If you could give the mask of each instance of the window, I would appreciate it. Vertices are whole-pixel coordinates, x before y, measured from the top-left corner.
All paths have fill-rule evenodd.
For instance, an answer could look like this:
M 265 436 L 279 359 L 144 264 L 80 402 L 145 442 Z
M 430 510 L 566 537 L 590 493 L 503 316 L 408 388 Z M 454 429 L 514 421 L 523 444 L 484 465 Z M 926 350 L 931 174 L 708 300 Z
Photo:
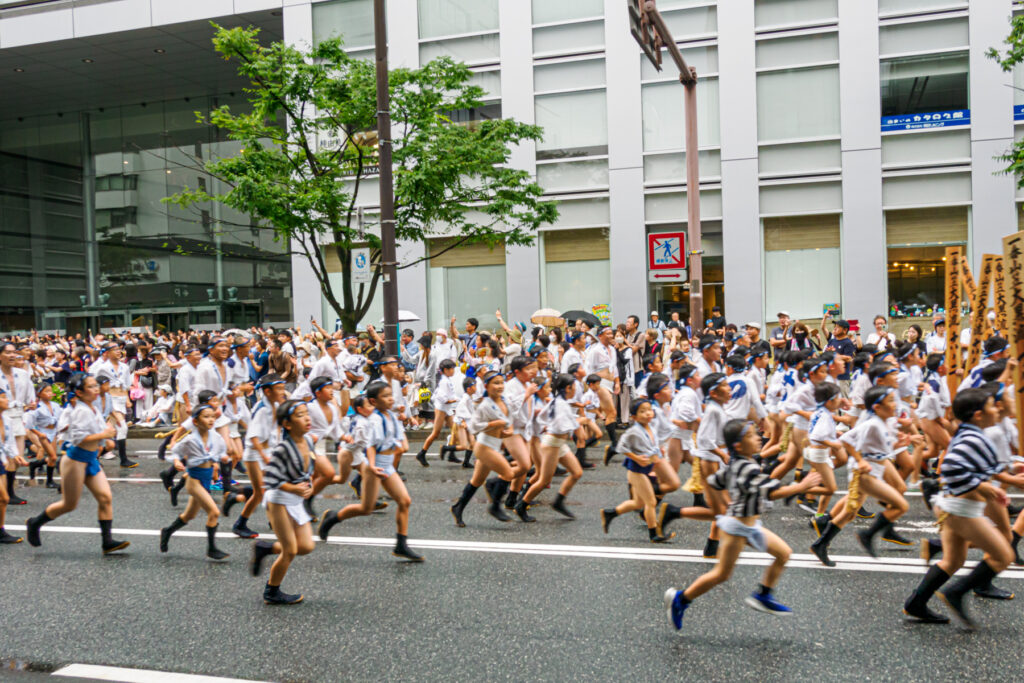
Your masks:
M 880 28 L 880 55 L 888 55 L 927 52 L 935 52 L 952 49 L 969 47 L 968 18 L 956 18 L 942 20 L 918 21 L 888 25 Z
M 967 207 L 945 207 L 926 209 L 892 210 L 885 213 L 886 226 L 888 290 L 890 313 L 897 311 L 908 317 L 927 317 L 944 304 L 945 247 L 966 244 L 968 230 Z
M 319 3 L 312 5 L 313 21 L 313 39 L 316 44 L 328 38 L 341 36 L 347 49 L 353 49 L 374 46 L 374 25 L 373 0 L 336 0 L 332 2 Z
M 879 0 L 879 15 L 889 15 L 910 14 L 919 12 L 960 8 L 965 8 L 968 4 L 967 0 Z
M 461 319 L 474 316 L 479 319 L 482 328 L 496 328 L 497 322 L 492 311 L 507 308 L 505 257 L 504 245 L 490 247 L 485 244 L 474 244 L 458 247 L 441 253 L 448 243 L 444 238 L 428 239 L 427 248 L 430 255 L 428 282 L 428 314 L 431 327 L 446 327 L 452 314 Z
M 419 37 L 423 39 L 457 35 L 495 31 L 499 29 L 498 0 L 419 0 Z
M 796 319 L 821 318 L 825 304 L 840 303 L 840 219 L 837 214 L 763 218 L 765 281 L 765 297 L 766 315 L 781 310 L 788 310 Z
M 594 17 L 604 17 L 604 0 L 562 0 L 553 2 L 552 0 L 532 0 L 533 17 L 533 24 L 544 24 L 575 20 Z
M 839 68 L 834 66 L 806 69 L 791 69 L 758 73 L 757 78 L 758 136 L 759 142 L 796 140 L 819 137 L 840 136 Z
M 717 9 L 714 5 L 687 9 L 669 11 L 664 8 L 659 8 L 662 13 L 663 18 L 672 36 L 677 42 L 717 34 Z
M 544 129 L 544 139 L 537 144 L 537 160 L 608 154 L 607 110 L 605 90 L 537 96 L 535 100 L 536 114 L 536 123 Z
M 603 228 L 577 230 L 549 230 L 542 233 L 544 256 L 544 287 L 542 293 L 542 306 L 562 311 L 574 309 L 590 310 L 593 305 L 610 304 L 610 266 L 608 228 Z
M 881 61 L 881 104 L 883 117 L 924 115 L 939 112 L 955 112 L 969 109 L 968 69 L 969 61 L 967 54 L 942 55 L 891 59 Z
M 600 51 L 604 46 L 604 19 L 595 21 L 535 28 L 533 32 L 533 48 L 534 54 L 568 54 L 585 52 Z
M 813 25 L 838 20 L 838 0 L 755 0 L 755 29 L 762 29 L 768 27 L 798 25 Z
M 114 175 L 108 175 L 97 177 L 96 182 L 96 191 L 129 191 L 137 189 L 138 179 L 138 175 L 125 175 L 118 174 Z
M 891 168 L 921 166 L 933 166 L 941 164 L 970 164 L 971 158 L 970 130 L 962 129 L 929 131 L 913 135 L 893 135 L 882 137 L 882 158 L 883 168 Z
M 888 208 L 968 203 L 972 200 L 971 172 L 944 172 L 912 175 L 891 175 L 883 178 L 883 206 Z

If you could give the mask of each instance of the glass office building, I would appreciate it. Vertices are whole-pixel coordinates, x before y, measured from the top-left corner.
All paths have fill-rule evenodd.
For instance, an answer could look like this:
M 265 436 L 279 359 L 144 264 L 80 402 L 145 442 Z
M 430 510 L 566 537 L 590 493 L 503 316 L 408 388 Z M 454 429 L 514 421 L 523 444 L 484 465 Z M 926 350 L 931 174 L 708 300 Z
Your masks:
M 0 233 L 0 330 L 63 329 L 73 332 L 112 327 L 145 326 L 177 329 L 195 325 L 246 326 L 272 320 L 291 321 L 291 259 L 267 230 L 256 229 L 249 217 L 215 203 L 185 209 L 161 201 L 187 187 L 219 191 L 218 181 L 202 171 L 203 162 L 237 152 L 238 145 L 196 119 L 218 106 L 246 107 L 241 81 L 212 50 L 210 24 L 186 23 L 6 48 L 13 22 L 61 16 L 45 4 L 0 11 L 0 84 L 6 95 L 0 107 Z M 237 24 L 261 21 L 270 39 L 281 36 L 280 17 L 265 13 L 260 16 L 223 18 Z

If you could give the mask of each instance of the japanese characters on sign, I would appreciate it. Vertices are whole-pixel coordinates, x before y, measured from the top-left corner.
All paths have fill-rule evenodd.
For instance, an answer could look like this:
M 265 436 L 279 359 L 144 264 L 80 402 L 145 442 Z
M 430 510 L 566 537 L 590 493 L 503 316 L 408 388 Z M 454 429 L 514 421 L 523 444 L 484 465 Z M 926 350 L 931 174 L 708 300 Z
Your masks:
M 995 329 L 1005 336 L 1007 333 L 1007 305 L 1005 284 L 1004 277 L 1004 262 L 1002 258 L 997 258 L 994 267 L 994 277 L 993 281 L 994 289 L 994 309 L 996 313 Z
M 1003 238 L 1003 264 L 1006 281 L 1006 294 L 1008 306 L 1006 307 L 1008 339 L 1011 351 L 1018 364 L 1014 372 L 1013 382 L 1016 388 L 1016 406 L 1018 425 L 1024 417 L 1024 380 L 1020 363 L 1024 355 L 1024 232 L 1018 232 Z M 1024 429 L 1019 434 L 1018 449 L 1024 449 Z
M 885 116 L 881 118 L 881 128 L 882 132 L 891 131 L 925 129 L 969 125 L 971 121 L 970 110 L 956 110 L 950 111 L 892 116 Z
M 963 253 L 961 247 L 947 247 L 946 251 L 945 292 L 945 309 L 947 313 L 946 328 L 946 364 L 948 372 L 947 380 L 951 394 L 955 394 L 958 385 L 960 381 L 956 371 L 962 369 L 962 356 L 959 343 L 961 312 L 962 269 Z
M 989 254 L 983 255 L 978 284 L 971 300 L 971 337 L 968 352 L 967 368 L 972 368 L 977 365 L 981 358 L 983 345 L 986 337 L 988 297 L 995 262 L 1002 258 Z

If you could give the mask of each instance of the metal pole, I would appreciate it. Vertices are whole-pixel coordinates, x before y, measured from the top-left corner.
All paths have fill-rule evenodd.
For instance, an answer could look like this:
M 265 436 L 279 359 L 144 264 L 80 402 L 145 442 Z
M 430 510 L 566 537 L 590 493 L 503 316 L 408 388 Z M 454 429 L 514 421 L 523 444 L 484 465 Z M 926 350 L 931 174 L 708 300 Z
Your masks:
M 393 355 L 397 354 L 398 326 L 398 310 L 394 206 L 392 162 L 391 120 L 389 110 L 389 86 L 385 0 L 374 0 L 376 78 L 377 120 L 379 163 L 380 218 L 382 250 L 381 258 L 384 314 L 384 333 L 386 353 Z
M 83 238 L 85 253 L 87 306 L 94 307 L 98 305 L 99 285 L 99 260 L 96 230 L 95 197 L 96 178 L 95 161 L 92 155 L 90 113 L 81 113 L 80 118 L 81 152 L 82 156 L 82 190 Z
M 685 90 L 685 149 L 686 157 L 688 214 L 687 231 L 689 258 L 690 296 L 690 315 L 692 331 L 702 330 L 704 326 L 702 256 L 700 209 L 699 154 L 698 148 L 696 68 L 690 67 L 687 72 L 689 79 L 679 76 Z

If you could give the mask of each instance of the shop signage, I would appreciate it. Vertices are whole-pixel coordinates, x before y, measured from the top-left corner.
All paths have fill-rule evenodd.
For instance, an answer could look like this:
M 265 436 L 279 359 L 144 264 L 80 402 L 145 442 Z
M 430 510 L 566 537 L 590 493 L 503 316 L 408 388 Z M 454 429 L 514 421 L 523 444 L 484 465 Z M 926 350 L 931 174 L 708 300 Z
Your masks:
M 883 132 L 947 127 L 967 125 L 971 124 L 970 110 L 956 110 L 949 111 L 907 115 L 881 117 L 881 128 Z
M 352 283 L 357 284 L 365 284 L 369 283 L 371 279 L 370 256 L 370 250 L 367 248 L 358 248 L 352 250 Z

